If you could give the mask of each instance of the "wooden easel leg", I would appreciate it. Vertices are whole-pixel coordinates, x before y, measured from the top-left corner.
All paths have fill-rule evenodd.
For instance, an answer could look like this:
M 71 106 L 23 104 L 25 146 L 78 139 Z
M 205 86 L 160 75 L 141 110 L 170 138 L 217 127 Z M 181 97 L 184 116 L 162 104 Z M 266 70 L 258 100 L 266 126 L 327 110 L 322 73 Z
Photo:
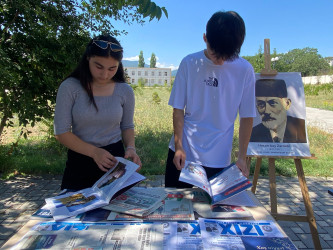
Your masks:
M 260 168 L 262 163 L 262 158 L 256 158 L 256 162 L 254 174 L 253 179 L 252 186 L 251 190 L 254 195 L 256 191 L 256 188 L 260 172 Z
M 270 194 L 271 210 L 271 214 L 277 214 L 277 202 L 276 187 L 276 183 L 275 166 L 275 160 L 274 158 L 270 158 L 268 159 L 269 163 L 269 170 L 270 188 Z
M 302 193 L 305 207 L 306 209 L 307 216 L 312 237 L 315 249 L 322 249 L 321 246 L 315 218 L 311 202 L 309 195 L 308 188 L 305 179 L 305 177 L 301 161 L 301 159 L 294 159 L 295 164 Z

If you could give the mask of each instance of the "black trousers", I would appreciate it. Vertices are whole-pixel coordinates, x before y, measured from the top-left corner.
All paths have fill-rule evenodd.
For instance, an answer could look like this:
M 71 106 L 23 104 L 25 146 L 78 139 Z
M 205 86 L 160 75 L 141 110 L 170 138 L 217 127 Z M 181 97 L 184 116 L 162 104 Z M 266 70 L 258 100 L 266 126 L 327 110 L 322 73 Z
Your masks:
M 173 160 L 175 153 L 173 150 L 169 149 L 167 161 L 166 165 L 165 178 L 165 187 L 185 188 L 189 188 L 193 187 L 193 185 L 179 181 L 180 171 L 176 167 L 173 162 Z M 222 168 L 212 168 L 204 166 L 203 166 L 206 172 L 207 176 L 207 178 L 214 176 L 214 175 L 222 170 Z
M 73 151 L 69 149 L 67 155 L 66 167 L 64 173 L 61 186 L 61 189 L 65 189 L 78 190 L 90 187 L 101 177 L 105 174 L 98 166 L 92 158 L 79 153 Z M 125 153 L 122 141 L 117 141 L 119 142 L 102 147 L 112 154 L 113 156 L 124 157 Z

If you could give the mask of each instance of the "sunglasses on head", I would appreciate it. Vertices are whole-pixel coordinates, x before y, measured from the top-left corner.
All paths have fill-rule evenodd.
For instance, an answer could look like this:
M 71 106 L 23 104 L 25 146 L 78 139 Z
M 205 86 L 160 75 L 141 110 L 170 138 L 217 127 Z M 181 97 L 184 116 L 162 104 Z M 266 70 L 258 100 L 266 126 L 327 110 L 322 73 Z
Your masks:
M 100 48 L 103 49 L 107 49 L 108 45 L 110 45 L 110 49 L 114 52 L 119 52 L 123 50 L 123 48 L 119 45 L 115 43 L 107 41 L 101 40 L 93 40 L 93 44 L 94 44 Z

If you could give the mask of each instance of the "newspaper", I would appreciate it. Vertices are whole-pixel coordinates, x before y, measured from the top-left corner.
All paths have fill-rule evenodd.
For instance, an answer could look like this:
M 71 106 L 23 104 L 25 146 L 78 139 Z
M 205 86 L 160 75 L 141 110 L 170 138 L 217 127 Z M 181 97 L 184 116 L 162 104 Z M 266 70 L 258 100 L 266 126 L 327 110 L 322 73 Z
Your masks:
M 192 203 L 191 199 L 193 198 L 192 192 L 189 190 L 166 188 L 167 196 L 161 203 L 160 207 L 152 213 L 146 216 L 141 217 L 137 217 L 121 213 L 111 212 L 107 220 L 135 221 L 139 221 L 146 220 L 150 221 L 155 220 L 165 220 L 163 221 L 170 220 L 170 221 L 177 220 L 186 220 L 190 221 L 195 219 L 193 209 Z M 148 189 L 152 190 L 153 188 Z
M 239 220 L 219 220 L 199 218 L 202 240 L 206 249 L 293 249 L 297 249 L 287 236 L 285 236 L 280 230 L 276 222 L 270 221 Z
M 164 249 L 183 249 L 200 250 L 204 249 L 203 247 L 200 230 L 199 221 L 193 221 L 189 222 L 185 221 L 181 221 L 177 222 L 164 222 Z
M 225 199 L 226 199 L 243 191 L 252 186 L 251 182 L 244 176 L 236 165 L 232 164 L 225 168 L 220 172 L 214 176 L 208 179 L 204 168 L 200 165 L 196 163 L 185 161 L 185 166 L 182 170 L 180 175 L 179 180 L 196 186 L 206 191 L 210 196 L 212 200 L 212 204 L 218 203 Z
M 166 198 L 167 194 L 164 188 L 149 188 L 133 187 L 117 197 L 113 200 L 107 205 L 102 208 L 116 212 L 123 213 L 137 216 L 146 216 L 154 211 L 163 204 L 161 202 Z
M 111 198 L 126 185 L 128 185 L 127 180 L 133 175 L 137 176 L 137 181 L 140 181 L 146 178 L 135 172 L 139 166 L 130 161 L 120 157 L 116 157 L 118 161 L 117 165 L 104 174 L 91 188 L 87 188 L 79 191 L 45 199 L 46 202 L 49 206 L 53 217 L 56 221 L 64 219 L 109 204 Z
M 130 249 L 154 250 L 155 249 L 163 249 L 163 223 L 128 223 L 124 222 L 110 223 L 91 223 L 69 222 L 42 222 L 34 227 L 15 245 L 13 249 L 61 249 L 65 250 L 70 249 Z

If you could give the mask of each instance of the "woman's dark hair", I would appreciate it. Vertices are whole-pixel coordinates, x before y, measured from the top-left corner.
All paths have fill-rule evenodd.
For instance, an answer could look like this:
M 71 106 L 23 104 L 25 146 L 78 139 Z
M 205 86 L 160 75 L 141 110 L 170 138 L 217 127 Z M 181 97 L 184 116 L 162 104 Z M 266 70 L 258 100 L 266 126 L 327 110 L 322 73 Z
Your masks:
M 238 57 L 245 37 L 245 24 L 243 20 L 239 15 L 239 14 L 233 11 L 223 12 L 219 11 L 214 14 L 209 20 L 206 27 L 206 37 L 210 48 L 215 54 L 217 58 L 221 58 L 224 60 L 232 60 Z
M 93 79 L 89 67 L 89 63 L 88 59 L 95 56 L 107 57 L 111 57 L 120 62 L 116 73 L 112 80 L 119 82 L 126 82 L 125 77 L 124 69 L 121 61 L 123 57 L 123 51 L 113 52 L 109 44 L 106 49 L 102 49 L 93 42 L 95 40 L 101 40 L 111 42 L 117 44 L 121 46 L 119 42 L 113 37 L 109 35 L 101 35 L 92 39 L 87 46 L 85 51 L 77 67 L 68 77 L 73 77 L 79 80 L 84 89 L 86 90 L 91 102 L 92 102 L 97 111 L 98 109 L 93 95 L 91 83 Z

